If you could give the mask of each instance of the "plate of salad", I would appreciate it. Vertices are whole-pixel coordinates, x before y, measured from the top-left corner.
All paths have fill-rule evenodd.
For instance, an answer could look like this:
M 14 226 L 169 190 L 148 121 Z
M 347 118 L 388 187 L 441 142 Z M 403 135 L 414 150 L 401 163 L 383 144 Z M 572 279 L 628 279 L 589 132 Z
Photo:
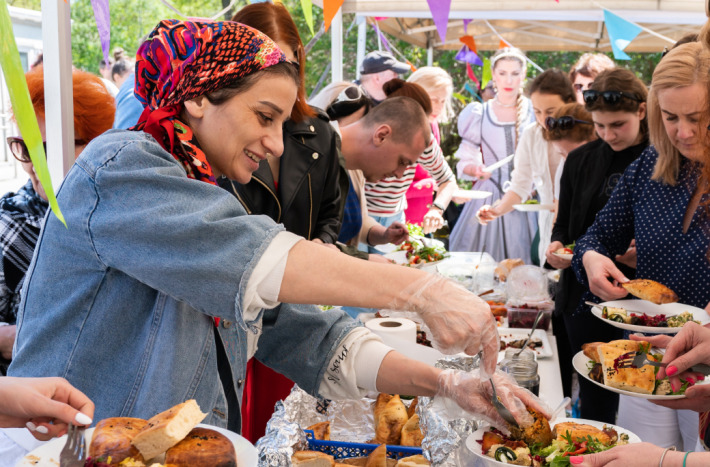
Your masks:
M 553 435 L 552 442 L 544 446 L 540 443 L 529 445 L 524 441 L 514 440 L 492 427 L 484 425 L 466 439 L 466 447 L 487 466 L 495 467 L 513 464 L 544 467 L 561 467 L 570 466 L 569 457 L 605 451 L 618 445 L 642 442 L 638 436 L 622 427 L 586 419 L 559 418 L 549 422 Z
M 441 242 L 436 240 L 430 240 L 422 241 L 421 239 L 411 238 L 400 245 L 399 250 L 387 254 L 384 256 L 400 264 L 412 267 L 420 268 L 420 267 L 433 265 L 449 257 L 448 253 Z
M 513 208 L 519 211 L 527 212 L 540 211 L 554 211 L 555 205 L 551 203 L 545 204 L 541 204 L 538 200 L 534 199 L 530 199 L 522 203 L 513 205 Z
M 572 243 L 564 246 L 565 247 L 560 248 L 553 252 L 554 255 L 559 257 L 563 259 L 569 260 L 571 261 L 573 257 L 575 242 Z
M 702 325 L 710 324 L 710 315 L 703 309 L 679 303 L 670 303 L 658 305 L 645 300 L 626 299 L 604 302 L 591 308 L 592 314 L 598 318 L 613 326 L 632 332 L 674 334 L 679 332 L 684 324 L 689 321 L 694 321 Z

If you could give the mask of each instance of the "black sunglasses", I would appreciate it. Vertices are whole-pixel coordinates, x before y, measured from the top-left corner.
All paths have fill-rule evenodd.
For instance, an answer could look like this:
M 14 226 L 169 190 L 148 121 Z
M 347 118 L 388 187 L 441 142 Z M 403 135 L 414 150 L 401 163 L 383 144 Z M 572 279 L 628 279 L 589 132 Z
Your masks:
M 6 140 L 11 152 L 16 159 L 20 162 L 25 163 L 30 163 L 31 159 L 29 153 L 29 151 L 23 139 L 18 137 L 8 137 Z M 74 142 L 75 146 L 79 146 L 88 144 L 83 140 L 75 140 Z M 47 143 L 43 142 L 44 151 L 46 158 L 47 150 Z
M 584 104 L 591 104 L 597 101 L 597 99 L 601 96 L 605 103 L 611 105 L 616 105 L 624 98 L 630 99 L 639 102 L 643 102 L 645 101 L 634 94 L 621 91 L 606 91 L 587 90 L 583 91 Z
M 334 120 L 348 116 L 365 107 L 369 110 L 370 104 L 370 99 L 360 87 L 361 86 L 353 85 L 343 89 L 334 101 L 330 104 L 326 110 L 326 112 L 331 120 Z
M 566 115 L 567 116 L 562 116 L 556 119 L 553 117 L 547 117 L 545 121 L 546 128 L 549 130 L 553 130 L 557 129 L 562 130 L 568 130 L 574 127 L 576 123 L 583 124 L 593 124 L 590 122 L 576 119 L 572 116 Z

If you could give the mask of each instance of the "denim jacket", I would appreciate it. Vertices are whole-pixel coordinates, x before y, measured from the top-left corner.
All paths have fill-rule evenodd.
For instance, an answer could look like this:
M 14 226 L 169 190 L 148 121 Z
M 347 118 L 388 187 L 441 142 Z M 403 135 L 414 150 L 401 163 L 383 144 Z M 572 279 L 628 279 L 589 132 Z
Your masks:
M 356 324 L 343 313 L 321 313 L 313 306 L 284 304 L 263 313 L 263 320 L 243 321 L 243 299 L 249 277 L 270 242 L 283 228 L 265 216 L 248 216 L 236 198 L 222 188 L 187 178 L 184 169 L 146 133 L 113 130 L 90 142 L 69 172 L 56 196 L 67 223 L 66 227 L 52 214 L 48 215 L 23 290 L 13 362 L 8 373 L 14 376 L 63 376 L 96 403 L 95 421 L 110 416 L 148 417 L 192 397 L 208 415 L 204 423 L 226 426 L 227 408 L 217 369 L 213 316 L 221 318 L 219 333 L 229 358 L 234 386 L 240 395 L 245 372 L 247 333 L 262 326 L 257 358 L 293 380 L 314 395 L 338 344 Z

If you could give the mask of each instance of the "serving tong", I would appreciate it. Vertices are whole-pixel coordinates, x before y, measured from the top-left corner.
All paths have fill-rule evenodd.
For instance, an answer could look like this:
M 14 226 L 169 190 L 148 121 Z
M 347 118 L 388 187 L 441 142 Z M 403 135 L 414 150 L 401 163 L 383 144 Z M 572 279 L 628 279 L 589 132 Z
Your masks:
M 519 424 L 515 419 L 511 411 L 505 407 L 498 397 L 492 378 L 491 377 L 490 382 L 492 390 L 491 401 L 492 404 L 498 413 L 509 425 L 519 428 Z
M 616 362 L 618 368 L 640 368 L 645 365 L 650 365 L 656 367 L 663 368 L 667 367 L 667 363 L 659 362 L 653 360 L 649 360 L 646 353 L 637 351 L 631 351 L 619 356 Z M 705 364 L 700 363 L 692 366 L 689 371 L 700 373 L 706 376 L 710 376 L 710 366 Z

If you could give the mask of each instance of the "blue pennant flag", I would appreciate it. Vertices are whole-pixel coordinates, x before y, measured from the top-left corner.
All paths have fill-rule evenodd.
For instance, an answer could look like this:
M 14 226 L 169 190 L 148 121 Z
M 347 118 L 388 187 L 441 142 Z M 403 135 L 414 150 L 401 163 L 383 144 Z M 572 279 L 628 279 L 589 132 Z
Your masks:
M 640 32 L 643 29 L 637 25 L 626 20 L 614 14 L 607 10 L 604 10 L 604 19 L 615 60 L 630 60 L 630 57 L 623 51 Z

